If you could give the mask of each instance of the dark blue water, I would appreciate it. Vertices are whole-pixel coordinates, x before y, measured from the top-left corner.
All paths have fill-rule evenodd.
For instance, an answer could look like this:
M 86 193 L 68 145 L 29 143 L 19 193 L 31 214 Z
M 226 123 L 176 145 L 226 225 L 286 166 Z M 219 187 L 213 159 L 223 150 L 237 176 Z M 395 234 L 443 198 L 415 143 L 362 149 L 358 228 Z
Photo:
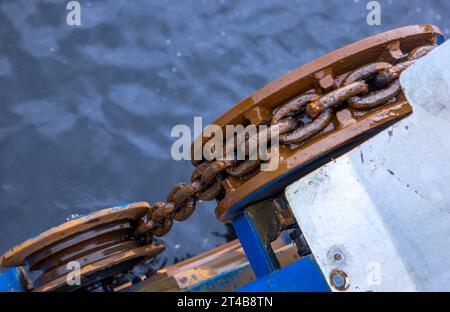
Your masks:
M 408 24 L 431 23 L 438 25 L 448 36 L 450 27 L 450 1 L 382 1 L 382 26 L 368 26 L 366 22 L 366 1 L 316 1 L 224 1 L 211 0 L 173 1 L 81 1 L 81 27 L 71 27 L 66 24 L 66 1 L 2 0 L 0 6 L 0 252 L 63 221 L 72 213 L 84 214 L 119 203 L 142 200 L 153 202 L 164 200 L 167 192 L 176 182 L 189 180 L 192 167 L 188 161 L 175 162 L 171 159 L 170 149 L 174 139 L 170 137 L 171 127 L 180 123 L 192 125 L 194 116 L 202 116 L 209 123 L 248 94 L 293 69 L 339 47 L 375 33 Z M 190 221 L 175 225 L 170 235 L 164 237 L 167 247 L 165 258 L 168 262 L 201 252 L 223 243 L 226 228 L 215 219 L 213 204 L 201 204 Z

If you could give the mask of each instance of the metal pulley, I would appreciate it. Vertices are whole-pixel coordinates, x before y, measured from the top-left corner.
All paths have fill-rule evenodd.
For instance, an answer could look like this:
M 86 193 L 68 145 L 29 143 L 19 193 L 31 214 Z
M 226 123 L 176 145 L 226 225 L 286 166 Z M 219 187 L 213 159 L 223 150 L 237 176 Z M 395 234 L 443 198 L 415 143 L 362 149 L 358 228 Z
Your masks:
M 155 242 L 150 243 L 135 233 L 142 219 L 149 212 L 150 206 L 144 201 L 106 209 L 64 223 L 28 240 L 5 253 L 0 259 L 2 267 L 21 267 L 22 274 L 21 278 L 26 290 L 33 291 L 71 291 L 86 288 L 96 283 L 101 283 L 103 287 L 109 287 L 120 286 L 120 277 L 128 273 L 138 264 L 161 253 L 164 249 L 163 245 Z M 68 278 L 79 278 L 79 282 L 70 282 Z
M 202 161 L 192 161 L 197 168 L 194 172 L 192 179 L 198 189 L 204 189 L 215 183 L 220 183 L 223 189 L 216 198 L 218 202 L 215 215 L 222 220 L 231 220 L 243 209 L 251 204 L 273 196 L 283 191 L 286 186 L 315 169 L 344 153 L 401 119 L 412 113 L 413 109 L 402 92 L 398 78 L 400 73 L 434 48 L 443 38 L 439 29 L 431 25 L 416 25 L 396 29 L 367 38 L 339 49 L 296 69 L 262 88 L 243 100 L 225 113 L 213 123 L 225 130 L 227 125 L 267 125 L 271 128 L 277 125 L 280 132 L 279 165 L 275 171 L 260 171 L 259 166 L 261 160 L 233 161 L 228 160 Z M 201 137 L 202 147 L 209 141 L 210 137 Z M 193 155 L 198 150 L 193 144 Z

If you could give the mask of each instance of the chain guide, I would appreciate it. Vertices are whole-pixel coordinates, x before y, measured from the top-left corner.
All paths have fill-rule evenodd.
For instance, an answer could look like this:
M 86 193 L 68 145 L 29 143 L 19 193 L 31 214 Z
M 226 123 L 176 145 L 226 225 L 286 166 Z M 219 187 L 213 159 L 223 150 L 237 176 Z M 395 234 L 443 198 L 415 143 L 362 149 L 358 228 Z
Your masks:
M 190 183 L 179 183 L 170 192 L 166 203 L 157 203 L 152 209 L 150 220 L 143 230 L 161 237 L 170 231 L 174 219 L 184 220 L 192 214 L 198 200 L 217 200 L 216 216 L 223 221 L 230 220 L 246 206 L 282 192 L 288 184 L 300 178 L 321 165 L 342 154 L 413 112 L 402 91 L 398 79 L 402 71 L 406 69 L 436 46 L 442 35 L 437 27 L 430 25 L 416 25 L 396 29 L 364 39 L 330 53 L 295 70 L 262 88 L 233 107 L 213 123 L 225 131 L 228 125 L 239 125 L 243 127 L 250 125 L 269 125 L 268 131 L 247 135 L 245 142 L 239 145 L 235 136 L 229 142 L 225 138 L 223 144 L 235 151 L 243 149 L 248 157 L 244 160 L 228 159 L 226 154 L 215 156 L 214 160 L 196 159 L 195 155 L 201 155 L 205 146 L 211 147 L 214 138 L 203 133 L 192 146 L 192 162 L 195 167 Z M 279 164 L 274 171 L 261 171 L 257 169 L 263 160 L 249 157 L 248 143 L 269 143 L 271 131 L 280 133 Z
M 30 290 L 40 291 L 61 290 L 76 290 L 107 279 L 111 281 L 114 277 L 128 273 L 137 264 L 158 254 L 164 250 L 164 245 L 155 242 L 150 243 L 135 234 L 140 221 L 146 216 L 150 208 L 149 204 L 140 202 L 102 210 L 57 226 L 13 248 L 4 254 L 1 259 L 1 266 L 6 267 L 23 266 L 27 277 Z M 67 264 L 74 263 L 79 264 L 80 284 L 72 283 L 67 283 L 67 278 L 74 268 Z
M 413 108 L 408 103 L 401 89 L 398 79 L 402 71 L 433 49 L 442 38 L 442 33 L 437 27 L 430 25 L 414 25 L 391 30 L 359 41 L 334 51 L 292 71 L 262 88 L 243 100 L 212 123 L 224 129 L 228 125 L 261 125 L 278 126 L 280 134 L 279 165 L 275 171 L 259 171 L 258 161 L 250 160 L 236 163 L 220 160 L 210 162 L 194 160 L 193 164 L 205 172 L 199 180 L 208 186 L 214 175 L 224 188 L 217 198 L 216 216 L 222 220 L 230 220 L 246 206 L 272 196 L 282 191 L 288 185 L 316 168 L 351 149 L 392 124 L 412 113 Z M 202 135 L 200 149 L 211 139 Z M 192 149 L 193 156 L 196 151 L 193 144 Z

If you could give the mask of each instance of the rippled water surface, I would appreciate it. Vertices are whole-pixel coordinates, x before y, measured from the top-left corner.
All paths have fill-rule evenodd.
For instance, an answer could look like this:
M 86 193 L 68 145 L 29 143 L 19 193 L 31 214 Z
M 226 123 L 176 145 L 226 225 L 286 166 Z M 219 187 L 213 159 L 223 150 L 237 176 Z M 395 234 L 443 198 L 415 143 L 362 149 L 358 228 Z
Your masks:
M 164 200 L 167 192 L 176 182 L 189 180 L 192 167 L 188 161 L 177 162 L 171 159 L 171 127 L 180 123 L 192 125 L 194 116 L 203 116 L 205 124 L 212 121 L 245 96 L 291 70 L 343 45 L 390 28 L 419 23 L 437 24 L 448 36 L 450 25 L 450 1 L 382 1 L 382 26 L 366 25 L 366 1 L 319 1 L 315 0 L 293 1 L 200 1 L 116 1 L 81 1 L 81 27 L 66 26 L 66 1 L 2 1 L 0 7 L 0 252 L 63 221 L 72 213 L 84 214 L 119 203 L 141 200 L 153 202 Z M 167 246 L 164 258 L 168 263 L 206 250 L 225 242 L 226 226 L 215 220 L 213 204 L 201 204 L 190 221 L 176 224 L 170 234 L 164 238 Z

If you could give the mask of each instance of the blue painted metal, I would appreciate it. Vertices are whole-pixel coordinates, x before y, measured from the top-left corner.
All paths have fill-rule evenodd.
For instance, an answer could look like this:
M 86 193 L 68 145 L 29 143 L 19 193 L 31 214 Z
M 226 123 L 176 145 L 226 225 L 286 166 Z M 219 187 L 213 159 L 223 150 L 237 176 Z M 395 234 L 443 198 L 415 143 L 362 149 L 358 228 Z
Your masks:
M 272 251 L 266 246 L 258 233 L 252 220 L 246 212 L 244 211 L 233 220 L 233 226 L 236 233 L 254 272 L 257 277 L 261 277 L 270 273 L 277 269 L 277 264 L 273 260 Z
M 0 274 L 0 292 L 21 292 L 25 291 L 25 290 L 22 285 L 20 278 L 20 273 L 18 268 L 11 268 L 13 269 L 9 269 L 4 272 Z
M 319 267 L 311 255 L 299 260 L 288 266 L 280 270 L 273 272 L 258 279 L 236 290 L 239 292 L 330 292 L 330 289 Z

